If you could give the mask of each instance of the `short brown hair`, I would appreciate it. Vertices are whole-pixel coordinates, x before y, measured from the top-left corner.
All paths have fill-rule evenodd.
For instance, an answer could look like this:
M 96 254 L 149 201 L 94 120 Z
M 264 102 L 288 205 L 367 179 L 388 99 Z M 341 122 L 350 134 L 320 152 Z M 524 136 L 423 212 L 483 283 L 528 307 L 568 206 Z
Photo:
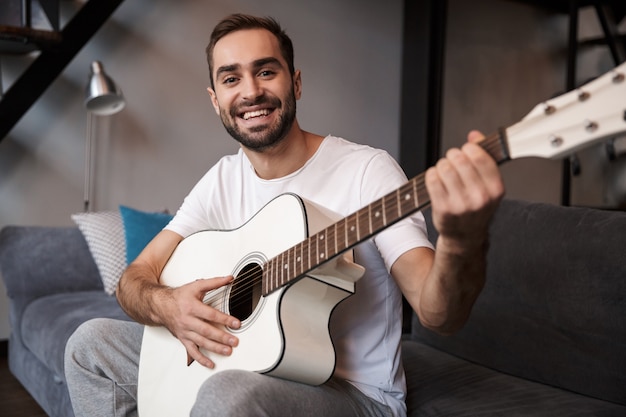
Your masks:
M 220 39 L 229 34 L 239 30 L 252 29 L 265 29 L 275 35 L 278 41 L 282 56 L 286 60 L 289 70 L 292 75 L 295 73 L 293 44 L 291 40 L 286 33 L 275 19 L 270 17 L 259 17 L 243 14 L 232 14 L 219 22 L 215 27 L 211 35 L 209 44 L 206 48 L 207 61 L 209 66 L 211 87 L 214 88 L 213 71 L 213 51 L 216 44 Z

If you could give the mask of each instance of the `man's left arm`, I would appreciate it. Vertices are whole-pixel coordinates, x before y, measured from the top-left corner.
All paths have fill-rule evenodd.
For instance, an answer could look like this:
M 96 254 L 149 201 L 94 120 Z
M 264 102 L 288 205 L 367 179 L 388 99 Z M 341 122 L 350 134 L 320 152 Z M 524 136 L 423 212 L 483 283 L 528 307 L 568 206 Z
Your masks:
M 474 143 L 483 137 L 479 132 L 471 132 L 468 137 L 469 142 L 459 149 L 452 149 L 433 167 L 427 171 L 425 179 L 432 206 L 433 223 L 439 233 L 435 253 L 426 248 L 412 249 L 401 256 L 392 266 L 391 273 L 424 326 L 442 334 L 450 334 L 461 328 L 466 321 L 485 281 L 489 223 L 504 193 L 504 186 L 496 163 L 481 147 Z

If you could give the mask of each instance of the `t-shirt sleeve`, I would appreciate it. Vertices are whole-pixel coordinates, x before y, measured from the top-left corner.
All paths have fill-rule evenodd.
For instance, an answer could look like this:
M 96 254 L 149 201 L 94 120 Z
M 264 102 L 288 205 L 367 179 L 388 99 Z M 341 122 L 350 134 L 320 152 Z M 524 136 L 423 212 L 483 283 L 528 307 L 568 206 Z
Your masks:
M 418 211 L 395 224 L 382 231 L 374 237 L 374 241 L 384 261 L 388 271 L 397 259 L 408 250 L 419 247 L 434 248 L 428 238 L 426 222 L 422 213 Z M 380 152 L 370 163 L 365 172 L 362 191 L 364 205 L 368 204 L 399 188 L 408 181 L 406 176 L 396 161 L 386 152 Z
M 208 207 L 206 207 L 207 201 L 210 201 L 207 195 L 208 189 L 207 184 L 210 180 L 211 171 L 209 171 L 192 189 L 185 199 L 173 218 L 164 229 L 177 233 L 185 238 L 198 231 L 210 229 L 210 227 L 207 221 L 207 217 Z

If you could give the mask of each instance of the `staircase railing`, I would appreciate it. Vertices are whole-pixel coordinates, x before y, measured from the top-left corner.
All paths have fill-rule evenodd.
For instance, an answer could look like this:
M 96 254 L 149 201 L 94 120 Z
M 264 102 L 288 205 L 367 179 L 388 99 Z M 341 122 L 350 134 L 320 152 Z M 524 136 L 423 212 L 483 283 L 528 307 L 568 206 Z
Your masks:
M 2 96 L 0 100 L 0 142 L 4 139 L 21 118 L 58 76 L 80 50 L 99 29 L 124 0 L 89 0 L 83 5 L 60 31 L 41 31 L 26 27 L 0 26 L 0 37 L 5 45 L 12 38 L 24 48 L 32 47 L 41 51 L 37 57 L 22 73 Z M 56 11 L 58 23 L 58 0 L 39 0 L 42 7 L 46 13 Z M 56 9 L 52 6 L 51 1 L 57 2 Z

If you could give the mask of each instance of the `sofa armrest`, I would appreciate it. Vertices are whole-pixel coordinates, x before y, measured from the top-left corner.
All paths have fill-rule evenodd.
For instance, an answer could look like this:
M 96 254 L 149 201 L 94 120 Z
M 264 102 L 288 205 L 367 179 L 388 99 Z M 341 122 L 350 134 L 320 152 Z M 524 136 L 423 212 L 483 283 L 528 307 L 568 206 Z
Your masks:
M 103 289 L 99 274 L 86 242 L 78 228 L 74 227 L 5 226 L 0 232 L 0 271 L 10 299 L 23 301 L 55 293 Z

